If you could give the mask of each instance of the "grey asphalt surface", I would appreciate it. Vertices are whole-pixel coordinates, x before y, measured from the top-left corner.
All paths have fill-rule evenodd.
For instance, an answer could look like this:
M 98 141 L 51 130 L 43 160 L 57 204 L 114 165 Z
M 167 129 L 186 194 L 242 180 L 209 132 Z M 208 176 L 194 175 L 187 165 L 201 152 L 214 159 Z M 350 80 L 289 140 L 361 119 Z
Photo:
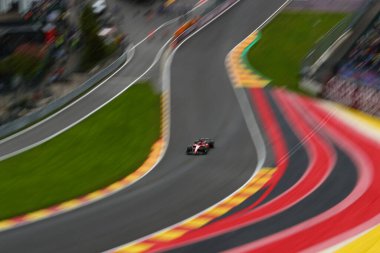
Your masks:
M 161 1 L 157 1 L 153 4 L 137 4 L 130 0 L 107 0 L 109 14 L 115 23 L 120 23 L 119 28 L 127 37 L 132 42 L 136 43 L 149 34 L 156 26 L 176 17 L 182 14 L 184 9 L 188 10 L 193 6 L 199 2 L 199 0 L 177 0 L 172 4 L 171 8 L 164 13 L 158 13 L 158 9 Z M 152 10 L 152 14 L 150 19 L 146 14 L 148 10 Z M 166 38 L 171 35 L 169 33 Z M 216 0 L 211 0 L 210 3 Z M 141 25 L 135 25 L 137 24 L 143 24 Z
M 256 152 L 231 85 L 225 70 L 224 61 L 226 54 L 239 42 L 257 27 L 282 4 L 285 0 L 262 0 L 250 1 L 242 1 L 214 23 L 189 40 L 177 53 L 172 66 L 171 103 L 171 136 L 167 153 L 159 164 L 152 172 L 132 186 L 105 199 L 68 213 L 30 225 L 0 233 L 0 249 L 5 252 L 99 252 L 133 240 L 178 222 L 201 211 L 224 198 L 238 188 L 253 174 L 257 161 Z M 88 107 L 98 99 L 106 98 L 115 89 L 119 88 L 137 73 L 133 65 L 128 67 L 105 87 L 98 90 L 96 96 L 92 96 L 79 104 L 83 108 Z M 216 148 L 206 156 L 197 157 L 184 155 L 185 147 L 199 136 L 216 138 Z M 82 112 L 73 109 L 72 115 L 67 113 L 55 123 L 64 121 Z M 52 131 L 53 125 L 44 127 L 42 132 Z M 29 138 L 35 138 L 32 133 Z
M 275 215 L 234 231 L 187 246 L 174 249 L 169 252 L 220 252 L 249 243 L 262 238 L 291 227 L 316 216 L 328 210 L 343 200 L 353 189 L 357 182 L 358 176 L 356 167 L 350 157 L 340 148 L 334 145 L 337 155 L 337 161 L 332 172 L 328 177 L 317 189 L 293 206 Z M 306 168 L 308 163 L 305 148 L 301 148 L 289 157 L 289 163 L 285 174 L 277 185 L 272 193 L 265 199 L 264 203 L 269 201 L 279 194 L 282 190 L 289 189 L 293 180 L 301 175 Z M 300 142 L 298 138 L 293 132 L 291 127 L 284 117 L 279 107 L 271 96 L 270 92 L 267 92 L 267 96 L 273 110 L 276 118 L 281 125 L 281 129 L 285 138 L 288 150 L 292 148 Z M 286 249 L 287 251 L 296 252 L 294 249 Z M 279 253 L 285 249 L 277 249 Z M 320 135 L 322 133 L 315 133 Z
M 179 22 L 172 22 L 158 31 L 157 31 L 154 38 L 146 40 L 137 47 L 136 46 L 135 54 L 131 62 L 116 75 L 89 95 L 83 98 L 78 102 L 61 113 L 36 127 L 22 134 L 10 139 L 0 140 L 0 160 L 3 157 L 39 142 L 58 132 L 68 126 L 78 121 L 109 100 L 121 91 L 148 69 L 153 62 L 158 52 L 170 38 L 168 35 L 172 34 L 180 24 Z M 136 20 L 135 25 L 141 27 L 142 34 L 147 34 L 152 27 L 157 27 L 169 20 L 169 17 L 162 17 L 156 20 L 152 20 L 149 24 L 149 30 L 142 20 Z M 156 73 L 152 71 L 141 78 L 144 79 L 149 79 Z M 136 35 L 135 45 L 144 38 L 141 33 L 140 36 Z M 198 15 L 198 13 L 203 11 L 206 6 L 195 10 L 194 15 Z
M 294 132 L 282 115 L 282 114 L 276 107 L 274 102 L 268 99 L 268 103 L 272 102 L 271 105 L 275 118 L 278 119 L 277 125 L 278 124 L 285 142 L 287 151 L 293 150 L 293 152 L 289 159 L 287 167 L 280 179 L 273 189 L 257 206 L 260 206 L 271 201 L 283 193 L 298 182 L 305 173 L 309 162 L 307 152 L 303 145 L 299 145 L 301 141 Z M 244 209 L 245 211 L 255 209 L 249 206 L 256 202 L 266 190 L 266 188 L 264 188 L 259 191 L 248 198 L 244 202 L 232 209 L 223 216 L 218 218 L 217 220 L 230 216 Z M 255 115 L 259 115 L 258 109 L 252 100 L 252 108 L 255 112 Z M 266 95 L 270 94 L 271 88 L 264 88 Z M 266 167 L 276 167 L 276 164 L 270 164 Z M 262 125 L 262 133 L 267 133 Z M 216 220 L 211 221 L 215 222 Z
M 152 63 L 154 58 L 160 47 L 158 43 L 150 43 L 146 42 L 140 47 L 144 47 L 144 53 L 141 53 L 137 48 L 136 51 L 135 56 L 130 64 L 129 64 L 113 78 L 109 80 L 106 84 L 101 86 L 94 92 L 80 100 L 73 106 L 69 107 L 62 113 L 58 114 L 49 120 L 30 130 L 24 133 L 6 141 L 1 141 L 0 150 L 0 157 L 13 153 L 25 147 L 30 146 L 54 134 L 67 126 L 68 126 L 81 119 L 89 113 L 108 101 L 119 92 L 123 90 L 130 82 L 134 80 Z M 162 45 L 165 43 L 162 40 Z

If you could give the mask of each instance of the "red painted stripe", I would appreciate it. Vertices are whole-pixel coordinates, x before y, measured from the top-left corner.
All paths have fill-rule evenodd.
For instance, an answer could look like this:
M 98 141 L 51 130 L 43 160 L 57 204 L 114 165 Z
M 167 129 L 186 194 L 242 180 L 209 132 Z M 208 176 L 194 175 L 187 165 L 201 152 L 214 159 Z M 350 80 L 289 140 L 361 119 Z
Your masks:
M 305 222 L 286 230 L 258 241 L 231 250 L 231 252 L 275 252 L 281 249 L 288 249 L 295 253 L 309 248 L 310 252 L 314 252 L 335 244 L 345 239 L 341 234 L 359 226 L 370 219 L 375 217 L 380 211 L 380 188 L 377 186 L 380 179 L 380 172 L 376 168 L 375 164 L 380 164 L 379 148 L 379 144 L 367 138 L 335 118 L 330 118 L 325 124 L 326 133 L 346 152 L 350 155 L 357 167 L 359 174 L 359 178 L 356 186 L 352 193 L 336 206 L 325 212 Z M 312 101 L 305 98 L 301 98 L 296 106 L 301 106 L 308 109 L 308 114 L 320 122 L 329 117 L 328 113 L 319 107 Z M 310 248 L 318 243 L 320 247 Z M 289 103 L 292 103 L 292 99 L 288 99 Z
M 52 206 L 46 209 L 47 210 L 52 213 L 56 213 L 62 211 L 62 208 L 61 208 L 57 205 L 53 206 Z
M 257 201 L 250 206 L 249 209 L 255 208 L 257 206 L 271 193 L 285 172 L 288 165 L 288 149 L 280 127 L 272 109 L 271 108 L 269 103 L 266 99 L 263 89 L 260 88 L 256 89 L 250 89 L 250 95 L 251 95 L 253 104 L 255 105 L 264 128 L 267 136 L 273 149 L 273 152 L 276 164 L 277 170 L 268 183 L 267 182 L 268 188 Z
M 262 202 L 273 189 L 280 179 L 284 172 L 288 164 L 287 147 L 280 128 L 274 115 L 274 113 L 270 106 L 262 89 L 250 89 L 250 94 L 252 98 L 252 101 L 257 110 L 264 129 L 269 140 L 272 145 L 273 151 L 277 166 L 277 172 L 273 175 L 271 180 L 267 182 L 268 188 L 261 198 L 256 201 L 250 208 L 252 208 Z M 209 237 L 216 236 L 225 232 L 225 229 L 229 228 L 235 225 L 235 223 L 231 222 L 227 224 L 219 225 L 219 222 L 217 222 L 200 229 L 190 232 L 182 237 L 165 244 L 156 245 L 156 246 L 149 250 L 149 252 L 154 252 L 161 250 L 192 243 Z M 227 218 L 232 219 L 241 216 L 237 213 Z M 227 221 L 227 219 L 222 219 L 223 222 Z
M 27 221 L 26 218 L 26 216 L 20 216 L 16 217 L 9 219 L 9 221 L 16 223 L 14 224 L 19 224 Z
M 171 243 L 171 246 L 177 246 L 191 243 L 227 232 L 232 231 L 266 218 L 279 212 L 298 202 L 317 188 L 326 178 L 331 171 L 336 159 L 336 156 L 333 149 L 330 144 L 317 135 L 311 135 L 309 141 L 306 145 L 310 161 L 307 172 L 297 184 L 282 195 L 270 202 L 248 213 L 237 213 L 202 229 L 195 231 Z M 312 130 L 304 121 L 300 120 L 300 115 L 293 110 L 283 101 L 280 106 L 284 108 L 284 112 L 295 127 L 301 140 L 306 137 Z M 270 123 L 268 136 L 277 139 L 280 132 L 280 130 L 272 126 L 276 126 L 274 118 L 269 116 L 269 106 L 262 95 L 254 92 L 254 99 L 261 111 L 267 107 L 267 113 L 262 115 L 266 124 Z M 277 160 L 285 159 L 288 160 L 287 153 L 280 157 L 277 155 Z
M 300 139 L 309 138 L 306 144 L 308 155 L 310 159 L 310 163 L 304 176 L 294 186 L 272 201 L 256 209 L 245 215 L 235 215 L 227 218 L 218 224 L 220 226 L 226 226 L 228 221 L 235 223 L 234 225 L 240 224 L 243 221 L 251 224 L 260 220 L 270 217 L 295 204 L 312 192 L 324 181 L 331 172 L 336 160 L 336 155 L 332 146 L 318 135 L 313 134 L 313 129 L 302 120 L 302 115 L 293 110 L 289 107 L 287 102 L 280 98 L 281 93 L 277 92 L 276 97 L 281 101 L 280 106 L 283 110 L 284 114 L 289 118 L 289 122 L 293 125 Z M 214 228 L 210 226 L 202 230 L 204 231 L 205 232 Z
M 250 222 L 252 222 L 260 220 L 276 214 L 288 208 L 301 200 L 316 189 L 327 177 L 331 172 L 336 161 L 336 154 L 330 143 L 317 134 L 313 133 L 313 129 L 303 121 L 301 114 L 292 109 L 282 97 L 285 94 L 281 92 L 274 92 L 274 96 L 279 103 L 279 108 L 282 108 L 283 113 L 288 118 L 289 124 L 293 126 L 296 134 L 297 134 L 299 139 L 305 142 L 304 144 L 309 158 L 309 164 L 304 175 L 302 177 L 298 182 L 285 192 L 270 202 L 260 207 L 252 212 L 256 214 L 250 217 Z M 301 142 L 300 145 L 304 145 Z

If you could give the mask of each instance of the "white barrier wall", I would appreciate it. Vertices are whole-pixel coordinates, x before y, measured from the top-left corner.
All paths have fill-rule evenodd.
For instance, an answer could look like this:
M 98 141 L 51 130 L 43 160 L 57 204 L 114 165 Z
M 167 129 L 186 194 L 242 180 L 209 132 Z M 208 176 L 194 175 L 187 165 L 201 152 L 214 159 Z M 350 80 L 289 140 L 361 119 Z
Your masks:
M 118 69 L 123 63 L 127 61 L 128 57 L 132 57 L 134 55 L 129 53 L 132 46 L 131 44 L 130 46 L 121 56 L 108 66 L 100 70 L 77 88 L 72 91 L 66 95 L 55 100 L 51 102 L 47 105 L 39 110 L 0 126 L 0 139 L 5 137 L 22 129 L 46 117 L 61 108 L 89 90 L 109 75 Z
M 18 0 L 19 4 L 19 12 L 22 13 L 26 12 L 30 7 L 33 1 L 40 1 L 38 0 Z M 0 0 L 0 13 L 4 13 L 8 11 L 10 9 L 12 1 L 13 2 L 17 2 L 14 0 Z

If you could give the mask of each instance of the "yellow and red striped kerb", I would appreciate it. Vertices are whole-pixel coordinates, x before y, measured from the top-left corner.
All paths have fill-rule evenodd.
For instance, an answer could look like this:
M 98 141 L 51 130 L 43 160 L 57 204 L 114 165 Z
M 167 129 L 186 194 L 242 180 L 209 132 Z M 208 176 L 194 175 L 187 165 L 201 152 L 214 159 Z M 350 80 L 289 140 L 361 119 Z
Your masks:
M 187 233 L 200 228 L 206 225 L 213 220 L 225 214 L 233 208 L 237 206 L 261 189 L 272 177 L 276 170 L 276 168 L 264 168 L 259 171 L 257 175 L 241 189 L 215 206 L 194 217 L 179 224 L 169 229 L 161 231 L 149 237 L 142 241 L 125 245 L 113 251 L 119 253 L 136 253 L 147 252 L 155 246 L 159 246 L 179 238 Z
M 20 216 L 1 221 L 0 222 L 0 231 L 7 230 L 22 225 L 34 222 L 40 220 L 62 213 L 69 211 L 103 198 L 122 189 L 135 182 L 149 172 L 158 161 L 162 154 L 166 144 L 165 142 L 169 127 L 169 118 L 168 95 L 165 91 L 162 96 L 161 105 L 161 138 L 153 144 L 150 154 L 144 163 L 133 173 L 127 176 L 119 181 L 112 184 L 107 187 L 88 194 L 78 198 L 67 201 L 57 205 Z
M 83 196 L 76 199 L 70 200 L 54 206 L 17 217 L 1 221 L 0 222 L 0 231 L 12 228 L 18 226 L 33 222 L 65 212 L 69 211 L 89 203 L 100 199 L 124 188 L 137 180 L 147 173 L 154 165 L 158 160 L 160 156 L 163 145 L 163 140 L 159 139 L 153 146 L 150 154 L 147 160 L 133 173 L 119 181 L 112 184 L 107 187 L 88 194 Z
M 258 36 L 258 32 L 253 32 L 232 50 L 227 57 L 226 62 L 226 66 L 231 79 L 235 87 L 252 88 L 261 88 L 267 85 L 270 81 L 254 73 L 244 62 L 242 58 L 244 50 L 252 43 L 253 43 Z

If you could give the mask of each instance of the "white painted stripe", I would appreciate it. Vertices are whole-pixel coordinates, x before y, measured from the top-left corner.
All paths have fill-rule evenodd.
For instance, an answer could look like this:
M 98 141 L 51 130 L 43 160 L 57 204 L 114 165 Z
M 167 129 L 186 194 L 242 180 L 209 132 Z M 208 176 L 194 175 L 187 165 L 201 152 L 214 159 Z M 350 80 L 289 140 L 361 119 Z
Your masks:
M 117 94 L 100 106 L 81 118 L 50 136 L 47 137 L 31 145 L 22 148 L 16 151 L 0 157 L 0 161 L 4 160 L 33 148 L 55 137 L 79 123 L 90 116 L 113 100 L 130 87 L 143 77 L 158 61 L 161 56 L 163 50 L 171 40 L 170 38 L 160 50 L 156 56 L 152 65 L 141 75 L 124 88 L 122 91 Z M 29 131 L 37 127 L 50 120 L 74 105 L 103 85 L 124 68 L 132 59 L 135 53 L 135 49 L 148 39 L 149 35 L 143 39 L 135 45 L 130 48 L 127 52 L 129 56 L 126 62 L 116 70 L 116 71 L 87 93 L 55 113 L 31 126 L 1 140 L 0 141 L 0 145 Z M 166 26 L 167 26 L 178 21 L 181 17 L 177 17 L 164 23 L 154 30 L 154 33 Z M 203 5 L 198 5 L 188 12 L 189 13 L 193 12 L 198 8 Z
M 353 141 L 349 139 L 333 127 L 325 127 L 324 132 L 334 139 L 341 149 L 348 153 L 353 160 L 359 170 L 359 176 L 357 184 L 351 193 L 342 201 L 333 207 L 322 213 L 298 224 L 286 229 L 253 242 L 231 249 L 225 252 L 242 252 L 253 251 L 259 247 L 263 247 L 272 243 L 302 232 L 307 228 L 309 228 L 327 220 L 343 211 L 358 200 L 366 191 L 370 185 L 374 168 L 374 165 L 369 156 Z M 308 253 L 319 252 L 326 247 L 319 244 L 301 252 Z M 314 121 L 319 122 L 321 118 L 314 112 L 309 112 L 309 116 L 313 118 Z M 298 98 L 300 97 L 293 97 L 298 100 L 299 100 L 298 105 L 302 105 L 303 101 Z M 304 108 L 308 106 L 304 104 Z
M 324 110 L 332 111 L 334 112 L 334 116 L 338 118 L 346 124 L 353 128 L 357 130 L 362 134 L 370 138 L 380 141 L 380 135 L 379 128 L 370 124 L 365 121 L 361 121 L 355 114 L 351 113 L 349 108 L 346 108 L 342 105 L 338 105 L 330 101 L 323 101 L 319 104 L 326 109 Z M 374 116 L 368 115 L 366 116 L 370 117 Z M 360 124 L 357 124 L 359 120 Z
M 0 232 L 13 229 L 18 228 L 22 226 L 34 223 L 51 218 L 52 218 L 61 214 L 76 210 L 77 209 L 86 206 L 110 196 L 115 194 L 131 186 L 136 183 L 143 178 L 155 168 L 159 163 L 162 159 L 167 149 L 166 143 L 163 151 L 162 151 L 160 156 L 154 165 L 139 178 L 132 182 L 128 185 L 122 188 L 109 193 L 99 198 L 91 200 L 76 207 L 68 210 L 62 210 L 43 218 L 36 220 L 18 224 L 10 228 L 0 229 Z M 110 102 L 126 90 L 140 79 L 155 66 L 161 57 L 165 49 L 171 41 L 172 39 L 171 37 L 164 45 L 159 51 L 156 56 L 153 63 L 150 66 L 145 72 L 127 86 L 124 90 L 120 92 L 116 95 L 109 101 L 91 113 L 94 113 Z M 189 12 L 196 10 L 201 5 L 198 5 Z M 129 52 L 134 52 L 134 50 L 137 46 L 137 45 L 132 48 L 133 50 Z M 169 112 L 168 121 L 170 125 L 170 114 Z M 170 135 L 170 127 L 168 131 L 168 136 Z M 163 137 L 169 141 L 169 137 Z M 83 120 L 91 115 L 87 115 Z M 170 103 L 170 95 L 168 99 Z M 124 65 L 128 64 L 127 61 Z M 177 18 L 173 20 L 179 20 Z M 120 72 L 120 69 L 116 70 Z M 62 130 L 62 132 L 68 129 Z M 102 82 L 99 86 L 103 84 Z M 95 90 L 98 86 L 94 88 Z M 73 104 L 77 102 L 76 100 Z M 170 74 L 167 76 L 170 77 Z
M 358 240 L 365 236 L 373 230 L 377 228 L 379 226 L 380 216 L 380 215 L 376 215 L 375 217 L 367 222 L 364 223 L 347 232 L 342 234 L 342 236 L 349 239 L 347 239 L 339 243 L 324 250 L 320 251 L 320 253 L 332 253 L 337 251 L 341 249 L 351 243 L 354 243 L 355 240 Z M 359 233 L 358 232 L 358 231 L 363 231 Z
M 266 152 L 263 139 L 256 121 L 251 110 L 248 112 L 244 109 L 243 115 L 249 119 L 249 121 L 246 120 L 247 126 L 250 130 L 251 135 L 254 144 L 258 153 L 258 163 L 251 177 L 240 187 L 235 191 L 220 201 L 204 210 L 184 220 L 153 233 L 133 241 L 106 251 L 104 253 L 110 253 L 132 245 L 139 243 L 156 235 L 172 229 L 195 218 L 219 205 L 221 203 L 243 189 L 256 175 L 259 169 L 263 166 L 266 156 L 265 152 Z M 188 40 L 194 36 L 202 30 L 208 25 L 213 22 L 222 15 L 241 1 L 239 0 L 230 6 L 211 20 L 188 37 L 186 38 L 178 45 L 170 56 L 165 66 L 165 70 L 167 81 L 167 86 L 170 87 L 170 69 L 172 64 L 173 58 L 177 50 Z M 269 18 L 265 22 L 258 27 L 262 27 L 264 23 L 268 22 Z M 247 105 L 243 102 L 242 108 Z M 279 9 L 274 12 L 278 13 Z M 253 126 L 248 124 L 255 124 Z M 289 3 L 292 0 L 288 0 Z M 271 17 L 274 15 L 272 13 Z
M 91 200 L 75 208 L 68 210 L 63 210 L 59 212 L 53 214 L 48 217 L 40 219 L 35 221 L 22 223 L 10 228 L 0 230 L 1 233 L 1 231 L 13 229 L 21 226 L 33 223 L 50 218 L 51 218 L 60 214 L 68 212 L 93 203 L 98 201 L 104 198 L 112 195 L 131 186 L 140 180 L 144 177 L 151 171 L 155 168 L 162 158 L 162 154 L 161 156 L 155 164 L 143 175 L 130 184 L 122 188 L 105 195 L 102 197 L 98 199 Z M 165 44 L 160 50 L 156 56 L 154 61 L 147 70 L 124 89 L 117 94 L 113 99 L 117 97 L 140 79 L 155 66 L 163 51 L 168 44 L 171 40 L 168 40 Z M 83 118 L 82 120 L 83 120 L 100 109 L 107 104 L 113 100 L 109 100 L 104 104 L 100 107 L 96 109 L 88 115 Z M 64 131 L 73 126 L 73 124 L 72 124 L 62 130 L 54 135 L 52 135 L 49 139 L 53 138 L 57 135 Z M 39 145 L 41 143 L 37 143 L 35 146 Z M 28 149 L 33 147 L 27 147 Z

